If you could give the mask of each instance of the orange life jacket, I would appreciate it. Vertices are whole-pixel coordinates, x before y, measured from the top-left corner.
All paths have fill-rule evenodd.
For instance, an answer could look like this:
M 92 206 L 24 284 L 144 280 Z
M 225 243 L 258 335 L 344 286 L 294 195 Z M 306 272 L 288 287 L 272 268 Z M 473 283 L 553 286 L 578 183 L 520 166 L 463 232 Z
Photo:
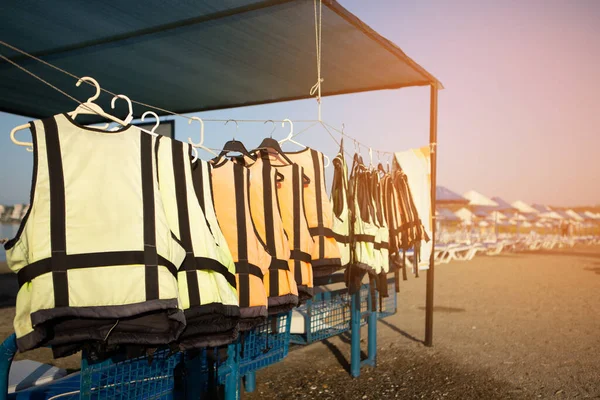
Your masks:
M 313 149 L 307 148 L 298 152 L 286 152 L 286 156 L 303 168 L 306 175 L 311 181 L 304 191 L 304 203 L 310 232 L 314 239 L 315 243 L 312 254 L 313 273 L 315 277 L 326 276 L 341 268 L 340 251 L 336 242 L 334 232 L 332 231 L 333 223 L 332 211 L 326 191 L 325 184 L 323 154 Z
M 252 218 L 249 199 L 250 181 L 250 172 L 247 168 L 228 159 L 224 158 L 213 165 L 212 175 L 214 202 L 217 217 L 235 263 L 240 312 L 240 331 L 249 330 L 265 319 L 268 314 L 268 308 L 267 294 L 263 280 L 264 276 L 268 273 L 271 257 L 267 251 L 266 246 L 259 236 Z

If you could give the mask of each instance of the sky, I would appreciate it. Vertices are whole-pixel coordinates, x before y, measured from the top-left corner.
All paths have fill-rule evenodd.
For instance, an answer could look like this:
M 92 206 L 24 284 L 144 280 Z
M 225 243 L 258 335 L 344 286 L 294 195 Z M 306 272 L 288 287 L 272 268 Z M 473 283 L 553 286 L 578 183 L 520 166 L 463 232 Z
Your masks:
M 597 182 L 597 174 L 600 169 L 600 95 L 600 2 L 593 0 L 514 0 L 492 1 L 468 0 L 390 0 L 386 1 L 340 0 L 342 4 L 377 31 L 401 47 L 404 52 L 438 78 L 446 86 L 439 96 L 438 141 L 438 183 L 460 193 L 475 189 L 489 196 L 499 196 L 510 202 L 516 200 L 560 206 L 600 204 L 600 186 Z M 409 88 L 324 98 L 322 103 L 323 121 L 338 127 L 344 124 L 346 132 L 374 148 L 398 151 L 427 145 L 429 136 L 429 88 Z M 9 138 L 10 129 L 29 119 L 0 113 L 0 171 L 0 204 L 28 203 L 31 179 L 32 157 L 24 148 L 13 145 Z M 317 119 L 316 100 L 299 101 L 197 114 L 202 118 L 233 119 Z M 240 124 L 238 131 L 233 124 L 207 123 L 204 143 L 217 149 L 234 134 L 249 147 L 260 142 L 272 129 L 270 124 Z M 296 138 L 304 144 L 322 151 L 332 158 L 338 147 L 321 128 L 312 128 Z M 190 136 L 197 142 L 199 135 L 198 125 L 188 125 L 186 119 L 176 118 L 176 139 L 185 140 Z M 273 136 L 284 138 L 289 128 L 278 127 Z M 297 122 L 295 132 L 307 126 Z M 324 46 L 323 57 L 328 57 Z

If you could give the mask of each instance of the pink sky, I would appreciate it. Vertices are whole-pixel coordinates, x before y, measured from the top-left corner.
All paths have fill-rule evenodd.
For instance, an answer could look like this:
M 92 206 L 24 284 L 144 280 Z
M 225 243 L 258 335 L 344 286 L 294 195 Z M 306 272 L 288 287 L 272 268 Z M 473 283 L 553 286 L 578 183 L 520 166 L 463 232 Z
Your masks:
M 362 1 L 341 1 L 380 32 L 401 46 L 404 51 L 441 79 L 447 89 L 440 93 L 439 138 L 439 183 L 461 193 L 473 188 L 491 196 L 498 195 L 511 201 L 519 199 L 556 205 L 600 204 L 600 187 L 598 183 L 600 138 L 600 1 L 535 0 L 483 1 L 457 1 L 433 0 L 376 2 L 367 8 Z M 414 108 L 415 96 L 420 104 L 427 104 L 427 94 L 422 89 L 418 94 L 389 103 L 381 114 L 393 115 L 399 107 Z

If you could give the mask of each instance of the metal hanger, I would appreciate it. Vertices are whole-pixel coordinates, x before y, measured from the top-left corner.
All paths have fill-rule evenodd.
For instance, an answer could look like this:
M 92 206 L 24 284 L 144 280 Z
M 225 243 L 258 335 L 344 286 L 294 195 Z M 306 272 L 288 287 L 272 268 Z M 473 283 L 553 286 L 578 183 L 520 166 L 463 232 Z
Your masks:
M 188 120 L 188 124 L 191 124 L 193 120 L 199 121 L 201 126 L 200 133 L 200 143 L 194 143 L 191 138 L 188 137 L 188 143 L 195 149 L 194 156 L 192 162 L 196 162 L 198 158 L 198 152 L 196 148 L 199 148 L 216 156 L 218 155 L 215 152 L 208 148 L 203 145 L 204 139 L 204 123 L 202 119 L 198 117 L 194 116 Z
M 149 115 L 150 115 L 154 117 L 156 121 L 154 127 L 151 129 L 150 134 L 154 136 L 158 136 L 158 133 L 155 133 L 156 129 L 158 128 L 160 124 L 160 120 L 158 115 L 155 112 L 151 111 L 147 111 L 141 115 L 141 121 L 144 122 L 145 118 Z

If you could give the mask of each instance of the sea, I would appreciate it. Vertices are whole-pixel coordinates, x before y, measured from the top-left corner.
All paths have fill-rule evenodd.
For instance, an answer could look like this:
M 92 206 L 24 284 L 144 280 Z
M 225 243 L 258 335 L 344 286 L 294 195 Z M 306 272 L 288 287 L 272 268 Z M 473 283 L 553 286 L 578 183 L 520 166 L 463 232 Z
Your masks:
M 0 223 L 0 239 L 6 238 L 11 239 L 15 236 L 18 230 L 19 226 L 19 224 L 4 224 Z M 5 261 L 6 259 L 6 255 L 4 250 L 4 246 L 0 245 L 0 261 Z

